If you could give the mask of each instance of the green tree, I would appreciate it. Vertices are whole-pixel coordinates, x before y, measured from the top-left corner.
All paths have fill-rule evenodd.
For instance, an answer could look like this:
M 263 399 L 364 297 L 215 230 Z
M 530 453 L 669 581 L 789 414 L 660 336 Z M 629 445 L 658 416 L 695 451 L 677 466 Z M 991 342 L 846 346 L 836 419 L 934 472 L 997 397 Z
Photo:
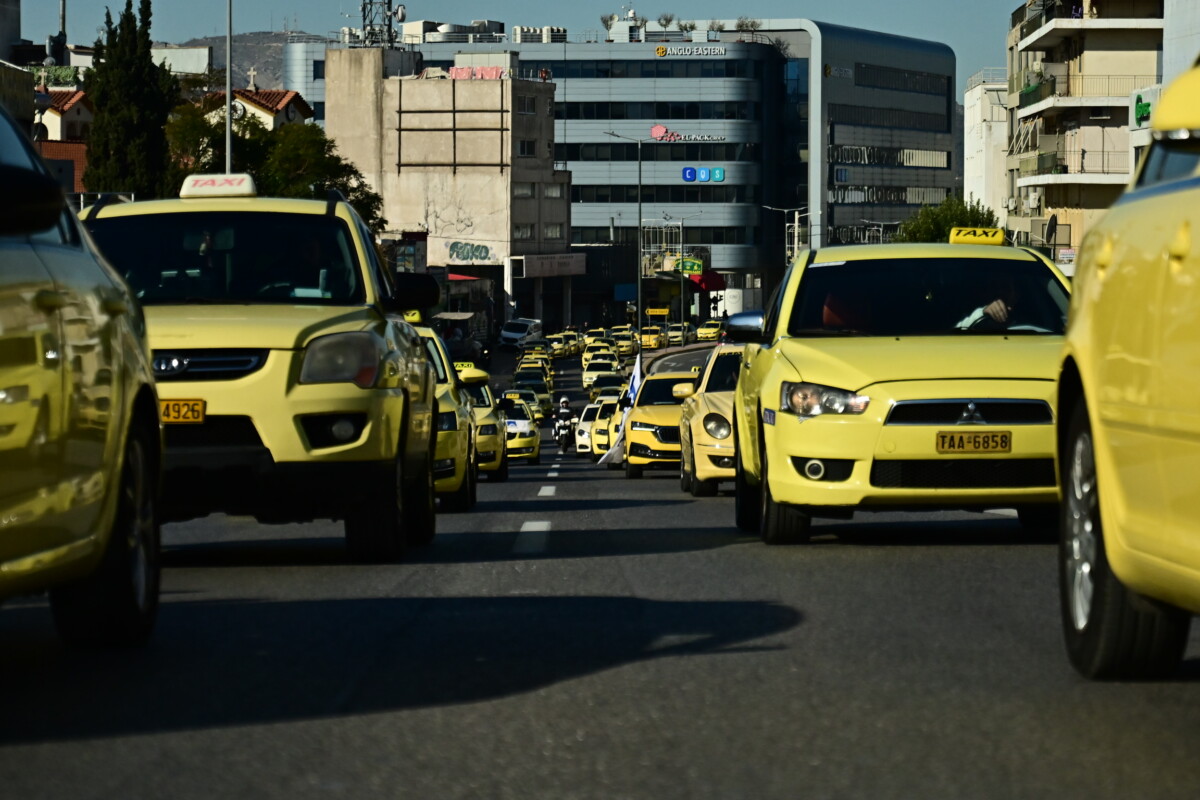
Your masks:
M 925 205 L 912 217 L 902 223 L 893 239 L 894 242 L 948 242 L 951 227 L 997 227 L 997 218 L 993 211 L 975 199 L 968 203 L 956 195 L 950 195 L 939 205 Z
M 95 43 L 94 67 L 85 72 L 84 88 L 95 109 L 95 118 L 91 128 L 84 181 L 90 191 L 129 191 L 144 199 L 174 194 L 178 187 L 171 185 L 170 158 L 165 127 L 180 92 L 178 83 L 165 66 L 154 64 L 151 53 L 151 0 L 139 0 L 138 17 L 134 16 L 132 0 L 128 0 L 115 25 L 110 11 L 106 10 L 103 39 Z

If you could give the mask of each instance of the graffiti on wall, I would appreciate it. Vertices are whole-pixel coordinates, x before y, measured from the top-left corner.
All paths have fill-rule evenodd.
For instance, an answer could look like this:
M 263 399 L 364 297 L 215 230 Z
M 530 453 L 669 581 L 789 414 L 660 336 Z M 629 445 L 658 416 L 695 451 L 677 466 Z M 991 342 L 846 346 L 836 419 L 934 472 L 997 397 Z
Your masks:
M 488 246 L 469 242 L 455 241 L 447 243 L 449 260 L 458 262 L 487 261 L 491 259 L 491 250 Z

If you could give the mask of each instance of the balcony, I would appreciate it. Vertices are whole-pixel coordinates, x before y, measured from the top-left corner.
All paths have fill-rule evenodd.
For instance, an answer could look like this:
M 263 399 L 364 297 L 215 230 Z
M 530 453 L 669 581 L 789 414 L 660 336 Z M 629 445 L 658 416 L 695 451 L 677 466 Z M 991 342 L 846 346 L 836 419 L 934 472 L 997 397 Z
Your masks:
M 1082 35 L 1085 31 L 1106 30 L 1163 30 L 1163 0 L 1106 0 L 1102 3 L 1095 3 L 1090 0 L 1046 0 L 1028 7 L 1025 18 L 1020 22 L 1018 51 L 1047 51 L 1068 39 Z M 1013 12 L 1014 29 L 1019 29 L 1015 23 L 1020 13 Z
M 1053 184 L 1123 184 L 1128 181 L 1130 173 L 1130 153 L 1126 150 L 1050 150 L 1060 137 L 1043 137 L 1041 152 L 1021 154 L 1018 171 L 1018 187 Z
M 1018 109 L 1032 114 L 1058 107 L 1065 107 L 1126 105 L 1130 94 L 1139 89 L 1157 82 L 1157 75 L 1110 75 L 1074 74 L 1066 76 L 1047 76 L 1021 90 L 1018 101 Z M 1035 74 L 1028 77 L 1032 80 L 1039 80 Z

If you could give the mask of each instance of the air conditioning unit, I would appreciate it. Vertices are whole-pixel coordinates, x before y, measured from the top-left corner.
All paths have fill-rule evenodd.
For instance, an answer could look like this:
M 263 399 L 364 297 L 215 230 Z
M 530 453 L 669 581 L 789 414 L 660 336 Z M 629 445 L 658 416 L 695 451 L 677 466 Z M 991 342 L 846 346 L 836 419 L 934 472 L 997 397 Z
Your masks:
M 1026 210 L 1032 213 L 1037 213 L 1041 207 L 1042 195 L 1040 190 L 1035 189 L 1028 192 L 1025 199 L 1026 205 Z
M 1011 196 L 1007 198 L 1006 205 L 1006 209 L 1011 212 L 1016 210 L 1018 206 L 1018 202 L 1017 197 Z

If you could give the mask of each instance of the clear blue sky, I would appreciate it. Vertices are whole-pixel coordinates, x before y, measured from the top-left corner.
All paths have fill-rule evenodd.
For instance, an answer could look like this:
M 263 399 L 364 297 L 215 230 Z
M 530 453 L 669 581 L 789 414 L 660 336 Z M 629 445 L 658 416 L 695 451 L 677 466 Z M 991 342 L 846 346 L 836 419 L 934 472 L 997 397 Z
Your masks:
M 742 3 L 712 0 L 657 0 L 653 3 L 632 3 L 638 13 L 652 20 L 665 11 L 703 23 L 712 18 L 731 19 L 743 14 L 761 18 L 806 18 L 942 42 L 950 45 L 956 53 L 960 94 L 967 77 L 983 67 L 1002 66 L 1009 18 L 1021 0 L 837 0 L 752 0 Z M 416 0 L 406 4 L 409 19 L 434 19 L 444 22 L 467 23 L 474 19 L 496 19 L 509 25 L 558 25 L 578 33 L 599 29 L 600 14 L 620 12 L 622 5 L 600 0 L 524 0 L 520 2 L 461 0 L 451 3 Z M 360 19 L 360 0 L 233 0 L 234 32 L 292 29 L 321 35 L 345 25 L 358 26 Z M 224 33 L 226 4 L 220 0 L 160 0 L 154 3 L 153 37 L 157 40 L 179 43 L 190 38 Z M 124 0 L 67 0 L 69 42 L 90 44 L 95 39 L 107 6 L 117 15 L 124 6 Z M 58 29 L 58 3 L 54 0 L 22 0 L 22 36 L 37 43 Z

